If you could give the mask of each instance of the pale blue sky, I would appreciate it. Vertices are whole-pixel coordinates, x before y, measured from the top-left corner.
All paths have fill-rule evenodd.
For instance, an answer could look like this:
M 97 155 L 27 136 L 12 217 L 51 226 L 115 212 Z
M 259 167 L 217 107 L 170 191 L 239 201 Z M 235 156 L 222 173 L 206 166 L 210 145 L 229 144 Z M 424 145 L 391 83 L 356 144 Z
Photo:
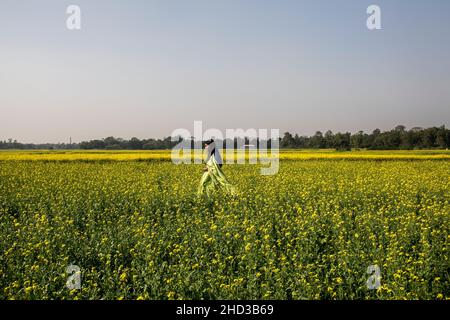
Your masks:
M 193 129 L 193 120 L 204 120 L 204 128 L 277 128 L 301 134 L 311 134 L 318 130 L 348 131 L 389 129 L 398 124 L 425 127 L 450 123 L 450 1 L 400 0 L 379 1 L 353 0 L 266 1 L 262 0 L 190 1 L 38 0 L 0 0 L 0 140 L 11 138 L 26 142 L 41 142 L 78 141 L 109 136 L 146 138 L 167 136 L 176 128 Z M 71 4 L 80 5 L 82 12 L 82 31 L 66 30 L 66 7 Z M 366 27 L 366 8 L 371 4 L 378 4 L 382 11 L 382 31 L 369 31 Z

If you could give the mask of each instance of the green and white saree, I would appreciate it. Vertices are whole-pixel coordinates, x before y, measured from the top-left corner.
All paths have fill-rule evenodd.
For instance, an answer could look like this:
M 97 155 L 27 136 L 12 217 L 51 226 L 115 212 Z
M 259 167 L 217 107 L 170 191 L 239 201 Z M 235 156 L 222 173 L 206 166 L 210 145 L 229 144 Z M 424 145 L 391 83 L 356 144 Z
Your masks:
M 201 195 L 205 194 L 208 196 L 217 191 L 223 192 L 229 194 L 235 194 L 235 189 L 229 182 L 222 171 L 221 166 L 222 160 L 218 151 L 215 147 L 214 141 L 207 148 L 208 154 L 208 158 L 206 162 L 206 170 L 203 175 L 201 179 L 200 184 L 198 188 L 198 194 Z

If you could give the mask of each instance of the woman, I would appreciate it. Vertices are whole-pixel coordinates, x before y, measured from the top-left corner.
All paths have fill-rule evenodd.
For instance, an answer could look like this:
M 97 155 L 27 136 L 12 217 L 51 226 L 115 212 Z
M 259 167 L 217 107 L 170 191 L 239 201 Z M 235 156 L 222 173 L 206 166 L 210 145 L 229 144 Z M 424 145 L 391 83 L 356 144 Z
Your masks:
M 201 179 L 200 184 L 198 190 L 199 195 L 205 194 L 209 196 L 216 190 L 220 190 L 230 194 L 234 194 L 235 192 L 234 188 L 228 181 L 223 173 L 221 169 L 223 162 L 219 151 L 216 147 L 215 141 L 211 139 L 205 142 L 205 149 L 207 153 L 206 166 L 205 171 Z

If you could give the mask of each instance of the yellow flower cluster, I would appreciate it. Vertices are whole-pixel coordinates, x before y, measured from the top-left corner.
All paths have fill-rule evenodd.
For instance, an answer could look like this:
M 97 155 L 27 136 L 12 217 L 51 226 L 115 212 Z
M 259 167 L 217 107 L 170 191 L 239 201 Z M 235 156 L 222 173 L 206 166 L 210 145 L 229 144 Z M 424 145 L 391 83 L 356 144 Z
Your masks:
M 227 155 L 226 149 L 221 151 L 225 162 L 227 157 L 232 156 L 232 161 L 236 162 L 242 160 L 248 163 L 250 159 L 264 159 L 278 156 L 280 160 L 450 160 L 450 151 L 446 150 L 425 150 L 403 151 L 353 151 L 337 152 L 331 149 L 320 149 L 290 150 L 280 149 L 278 155 L 269 151 L 243 150 L 236 150 Z M 205 156 L 201 150 L 186 151 L 172 154 L 170 150 L 152 150 L 148 151 L 136 150 L 123 150 L 119 151 L 115 150 L 54 150 L 44 151 L 26 150 L 24 151 L 0 151 L 0 161 L 4 160 L 27 161 L 147 161 L 171 161 L 173 156 L 174 159 L 201 159 Z
M 225 174 L 239 191 L 237 196 L 213 196 L 207 199 L 197 197 L 196 190 L 202 171 L 202 165 L 175 165 L 168 161 L 134 161 L 148 157 L 169 160 L 167 152 L 54 152 L 0 152 L 0 299 L 396 299 L 450 299 L 449 260 L 450 234 L 450 162 L 446 152 L 355 152 L 351 154 L 327 151 L 315 152 L 282 151 L 279 174 L 272 176 L 260 176 L 259 165 L 224 165 Z M 81 289 L 68 288 L 66 268 L 70 265 L 80 266 Z M 367 267 L 376 264 L 380 269 L 380 286 L 372 291 L 367 286 Z M 131 161 L 89 161 L 98 159 L 125 160 Z

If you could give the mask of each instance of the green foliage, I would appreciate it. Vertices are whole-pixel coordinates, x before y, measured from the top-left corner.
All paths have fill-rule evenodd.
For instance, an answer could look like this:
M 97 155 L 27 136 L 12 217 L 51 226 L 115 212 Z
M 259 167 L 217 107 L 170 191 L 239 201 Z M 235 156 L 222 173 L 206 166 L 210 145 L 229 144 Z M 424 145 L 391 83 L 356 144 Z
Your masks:
M 240 192 L 237 196 L 205 199 L 196 197 L 196 190 L 202 165 L 174 165 L 169 162 L 76 162 L 6 161 L 0 163 L 0 299 L 334 299 L 431 299 L 450 298 L 449 262 L 450 230 L 450 163 L 446 161 L 300 161 L 281 161 L 280 174 L 273 176 L 260 176 L 258 166 L 244 165 L 224 166 L 225 174 Z M 69 263 L 81 267 L 82 290 L 68 290 L 65 285 L 68 276 L 65 272 Z M 381 287 L 377 290 L 367 290 L 367 266 L 377 264 L 381 269 Z

